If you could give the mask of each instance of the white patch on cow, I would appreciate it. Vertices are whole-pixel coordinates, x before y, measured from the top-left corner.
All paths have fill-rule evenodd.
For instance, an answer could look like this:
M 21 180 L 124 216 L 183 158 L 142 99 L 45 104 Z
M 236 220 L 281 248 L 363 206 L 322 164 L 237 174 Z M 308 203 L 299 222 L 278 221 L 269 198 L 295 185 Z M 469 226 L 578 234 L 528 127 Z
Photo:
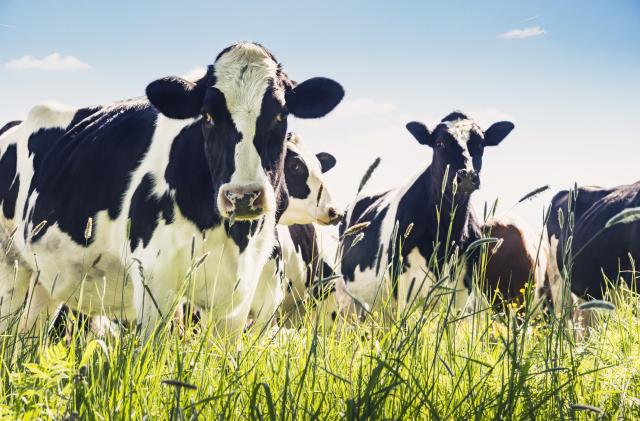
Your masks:
M 307 224 L 317 222 L 325 225 L 331 223 L 330 209 L 334 209 L 332 197 L 325 184 L 320 162 L 315 155 L 305 148 L 297 134 L 293 133 L 290 139 L 287 143 L 286 147 L 300 156 L 309 173 L 307 180 L 307 186 L 310 191 L 309 195 L 305 198 L 297 198 L 290 196 L 288 206 L 281 216 L 279 223 L 284 225 L 299 224 Z
M 467 170 L 473 170 L 472 163 L 472 159 L 467 144 L 470 138 L 472 130 L 474 131 L 482 137 L 482 131 L 478 125 L 473 120 L 467 119 L 458 119 L 456 120 L 443 122 L 447 126 L 447 130 L 456 140 L 459 146 L 462 148 Z
M 260 47 L 254 44 L 242 43 L 232 48 L 218 59 L 215 64 L 215 72 L 216 82 L 214 86 L 224 94 L 227 108 L 236 127 L 242 137 L 235 147 L 235 170 L 229 182 L 229 186 L 259 186 L 263 188 L 265 196 L 265 211 L 275 211 L 275 193 L 261 164 L 261 158 L 254 144 L 254 139 L 257 120 L 260 114 L 263 98 L 271 82 L 277 79 L 278 64 Z M 284 89 L 274 84 L 273 89 L 276 98 L 284 104 Z

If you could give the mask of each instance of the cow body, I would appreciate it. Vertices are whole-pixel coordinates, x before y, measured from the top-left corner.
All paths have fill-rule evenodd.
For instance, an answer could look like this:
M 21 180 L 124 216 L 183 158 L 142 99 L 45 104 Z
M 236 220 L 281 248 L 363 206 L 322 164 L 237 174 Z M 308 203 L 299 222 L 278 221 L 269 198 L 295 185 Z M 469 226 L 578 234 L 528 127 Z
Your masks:
M 443 119 L 432 133 L 421 123 L 410 123 L 406 126 L 419 142 L 434 148 L 434 159 L 429 167 L 404 186 L 379 194 L 359 197 L 347 215 L 341 230 L 342 236 L 348 227 L 363 223 L 369 223 L 360 234 L 365 234 L 359 242 L 354 235 L 343 238 L 343 252 L 341 268 L 349 294 L 366 306 L 373 308 L 391 297 L 401 308 L 428 293 L 430 287 L 439 277 L 431 271 L 435 267 L 443 268 L 455 262 L 472 242 L 480 237 L 480 230 L 469 202 L 470 193 L 479 187 L 479 177 L 483 148 L 497 144 L 511 131 L 513 125 L 507 122 L 497 123 L 484 133 L 465 114 L 454 112 Z M 470 271 L 464 266 L 450 278 L 450 287 L 454 288 L 456 304 L 461 308 L 466 303 L 470 289 Z
M 1 160 L 16 161 L 16 176 L 4 178 L 20 182 L 3 199 L 6 209 L 1 220 L 5 236 L 26 265 L 25 278 L 30 278 L 28 304 L 21 320 L 21 329 L 29 329 L 43 312 L 52 313 L 62 302 L 88 315 L 103 314 L 111 318 L 135 320 L 147 327 L 160 317 L 171 318 L 173 306 L 186 294 L 200 307 L 207 310 L 219 328 L 234 337 L 243 329 L 260 272 L 272 249 L 284 158 L 286 126 L 285 104 L 291 113 L 305 118 L 322 116 L 340 101 L 343 92 L 335 82 L 319 78 L 296 85 L 288 80 L 271 54 L 258 44 L 236 44 L 223 51 L 201 79 L 194 83 L 178 78 L 160 79 L 147 86 L 147 98 L 73 111 L 44 106 L 35 107 L 24 122 L 8 130 L 0 138 Z M 3 314 L 16 309 L 14 303 L 23 301 L 24 279 L 16 286 L 4 281 L 7 267 L 3 267 Z M 193 270 L 194 260 L 199 258 L 199 270 Z
M 615 284 L 621 279 L 629 285 L 635 285 L 638 275 L 634 270 L 636 262 L 640 260 L 640 222 L 635 221 L 627 224 L 618 224 L 606 229 L 605 224 L 613 217 L 624 210 L 640 206 L 640 181 L 633 184 L 610 188 L 587 187 L 578 189 L 571 206 L 568 205 L 568 195 L 573 193 L 564 191 L 557 194 L 552 201 L 552 212 L 556 209 L 563 209 L 564 215 L 573 214 L 574 223 L 572 230 L 566 216 L 562 228 L 558 222 L 550 220 L 556 216 L 552 213 L 547 228 L 553 254 L 552 261 L 557 280 L 560 274 L 564 272 L 570 276 L 572 292 L 582 299 L 601 299 L 605 286 L 604 275 Z M 570 254 L 565 255 L 565 242 L 572 236 Z

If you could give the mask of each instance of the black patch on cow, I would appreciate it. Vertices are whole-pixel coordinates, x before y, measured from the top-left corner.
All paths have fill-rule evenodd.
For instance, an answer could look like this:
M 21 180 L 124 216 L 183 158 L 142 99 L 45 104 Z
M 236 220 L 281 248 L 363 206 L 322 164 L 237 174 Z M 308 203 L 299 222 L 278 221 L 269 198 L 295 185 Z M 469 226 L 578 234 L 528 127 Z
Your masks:
M 16 174 L 17 168 L 17 151 L 16 144 L 10 144 L 3 153 L 0 159 L 0 203 L 2 203 L 3 213 L 6 219 L 11 219 L 14 217 L 17 197 L 19 186 L 19 175 Z
M 358 218 L 374 203 L 389 192 L 385 192 L 380 194 L 370 196 L 366 196 L 360 197 L 353 207 L 350 219 L 344 218 L 341 221 L 339 225 L 339 232 L 340 236 L 342 236 L 347 227 L 354 225 L 358 222 Z M 345 216 L 346 214 L 349 212 L 345 212 Z
M 17 120 L 13 121 L 11 121 L 7 123 L 1 128 L 0 129 L 0 136 L 13 127 L 18 125 L 23 121 Z
M 167 192 L 158 198 L 153 192 L 155 182 L 151 174 L 146 174 L 136 189 L 133 194 L 129 211 L 130 224 L 130 241 L 131 251 L 135 251 L 141 240 L 144 247 L 147 246 L 158 223 L 159 218 L 162 217 L 167 224 L 173 222 L 174 216 L 173 202 Z
M 260 218 L 260 219 L 252 221 L 242 221 L 231 224 L 230 220 L 226 219 L 224 221 L 224 226 L 228 236 L 231 237 L 234 242 L 239 248 L 241 254 L 246 248 L 250 239 L 256 232 L 261 230 L 264 223 L 264 217 Z
M 221 219 L 216 209 L 216 199 L 217 189 L 214 189 L 211 172 L 209 168 L 205 154 L 204 138 L 200 124 L 193 124 L 182 129 L 173 142 L 170 152 L 169 161 L 165 173 L 165 178 L 170 188 L 174 193 L 174 199 L 182 215 L 197 226 L 200 231 L 212 228 L 221 224 Z M 219 160 L 220 165 L 224 165 L 225 160 Z
M 442 119 L 441 122 L 450 122 L 462 119 L 468 119 L 468 116 L 463 113 L 459 111 L 454 111 Z
M 262 100 L 260 114 L 256 121 L 256 131 L 254 137 L 253 142 L 260 157 L 262 166 L 276 194 L 276 202 L 279 202 L 284 191 L 280 186 L 285 183 L 284 172 L 285 155 L 287 151 L 286 145 L 287 127 L 287 118 L 283 118 L 279 122 L 277 116 L 284 112 L 284 107 L 276 98 L 274 94 L 274 86 L 272 81 L 268 86 Z M 285 189 L 291 194 L 290 186 L 288 184 Z
M 137 167 L 149 147 L 155 128 L 157 111 L 148 105 L 144 106 L 125 104 L 94 113 L 89 118 L 85 118 L 59 136 L 59 130 L 54 129 L 52 134 L 43 129 L 32 136 L 48 136 L 51 144 L 31 139 L 34 162 L 37 166 L 29 191 L 29 196 L 36 188 L 39 194 L 29 220 L 35 226 L 46 219 L 47 224 L 31 241 L 36 241 L 44 235 L 50 225 L 57 223 L 60 230 L 66 233 L 78 244 L 89 244 L 93 239 L 85 240 L 84 233 L 88 218 L 95 218 L 98 212 L 106 210 L 110 219 L 117 219 L 122 209 L 122 198 L 128 187 L 130 175 Z
M 376 269 L 375 271 L 376 275 L 379 275 L 380 271 L 380 267 L 381 265 L 384 248 L 382 244 L 380 244 L 380 245 L 376 259 Z
M 335 287 L 327 288 L 325 284 L 324 279 L 332 277 L 335 273 L 332 267 L 322 259 L 317 241 L 317 235 L 313 224 L 301 224 L 288 226 L 289 231 L 297 254 L 299 254 L 304 262 L 307 269 L 305 284 L 310 294 L 317 299 L 321 300 L 325 298 L 330 292 L 335 291 Z
M 287 190 L 290 197 L 301 199 L 307 198 L 311 192 L 308 183 L 309 171 L 307 166 L 301 156 L 297 153 L 289 149 L 288 148 L 285 157 L 284 173 Z

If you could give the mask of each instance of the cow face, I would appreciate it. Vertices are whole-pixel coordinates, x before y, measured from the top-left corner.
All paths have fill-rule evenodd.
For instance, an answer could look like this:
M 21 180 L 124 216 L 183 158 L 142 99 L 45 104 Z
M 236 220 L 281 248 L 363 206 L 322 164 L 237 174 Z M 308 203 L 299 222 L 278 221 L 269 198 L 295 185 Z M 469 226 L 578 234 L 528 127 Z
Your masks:
M 512 123 L 506 121 L 495 123 L 484 133 L 475 122 L 462 113 L 458 112 L 453 112 L 443 119 L 431 134 L 424 124 L 417 122 L 410 122 L 406 126 L 413 136 L 422 144 L 432 147 L 434 151 L 431 169 L 436 182 L 440 186 L 444 180 L 445 174 L 449 175 L 446 181 L 446 190 L 450 191 L 454 181 L 457 185 L 457 193 L 467 195 L 478 189 L 480 185 L 480 175 L 483 154 L 485 146 L 494 146 L 500 143 L 511 131 L 515 127 Z
M 299 137 L 294 133 L 288 133 L 287 138 L 287 149 L 284 167 L 285 182 L 288 193 L 288 203 L 279 221 L 280 224 L 288 225 L 295 224 L 307 224 L 317 222 L 325 225 L 338 223 L 341 218 L 339 213 L 333 205 L 331 197 L 324 183 L 322 174 L 334 167 L 336 162 L 333 156 L 325 152 L 314 155 L 310 153 L 301 145 Z
M 163 114 L 169 118 L 200 119 L 203 129 L 205 152 L 213 180 L 217 209 L 221 216 L 238 220 L 254 220 L 267 213 L 275 213 L 277 200 L 276 193 L 281 191 L 288 114 L 303 118 L 317 118 L 326 115 L 343 99 L 344 92 L 341 86 L 333 80 L 322 78 L 314 78 L 298 84 L 289 80 L 272 54 L 260 45 L 252 43 L 239 43 L 227 48 L 220 53 L 206 75 L 196 82 L 174 77 L 164 78 L 151 83 L 147 88 L 147 96 L 152 104 Z

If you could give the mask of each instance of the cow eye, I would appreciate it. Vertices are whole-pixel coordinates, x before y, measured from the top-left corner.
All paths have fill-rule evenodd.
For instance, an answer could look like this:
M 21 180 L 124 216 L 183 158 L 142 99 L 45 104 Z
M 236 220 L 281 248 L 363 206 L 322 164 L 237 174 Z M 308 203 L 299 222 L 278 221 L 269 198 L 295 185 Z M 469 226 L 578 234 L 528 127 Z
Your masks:
M 439 149 L 443 149 L 445 146 L 444 142 L 442 141 L 437 141 L 436 143 L 436 147 Z
M 286 117 L 284 114 L 285 113 L 278 113 L 275 118 L 275 121 L 279 123 L 283 123 L 281 122 L 285 121 Z
M 209 113 L 208 112 L 204 112 L 203 115 L 203 117 L 208 124 L 214 124 L 214 120 L 213 116 Z

